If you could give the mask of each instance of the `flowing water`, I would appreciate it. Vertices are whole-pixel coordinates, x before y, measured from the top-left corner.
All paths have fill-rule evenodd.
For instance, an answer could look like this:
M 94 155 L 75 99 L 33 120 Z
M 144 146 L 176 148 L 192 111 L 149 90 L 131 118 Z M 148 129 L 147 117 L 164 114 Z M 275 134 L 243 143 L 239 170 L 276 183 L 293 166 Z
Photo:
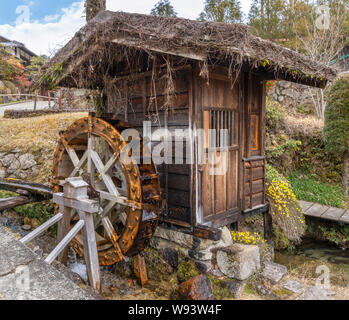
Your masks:
M 275 252 L 275 262 L 282 264 L 288 267 L 289 270 L 297 268 L 301 270 L 304 265 L 319 265 L 317 266 L 325 265 L 329 267 L 331 272 L 331 276 L 335 278 L 341 278 L 345 284 L 349 284 L 349 250 L 343 250 L 339 247 L 333 246 L 325 242 L 316 242 L 307 240 L 293 252 Z

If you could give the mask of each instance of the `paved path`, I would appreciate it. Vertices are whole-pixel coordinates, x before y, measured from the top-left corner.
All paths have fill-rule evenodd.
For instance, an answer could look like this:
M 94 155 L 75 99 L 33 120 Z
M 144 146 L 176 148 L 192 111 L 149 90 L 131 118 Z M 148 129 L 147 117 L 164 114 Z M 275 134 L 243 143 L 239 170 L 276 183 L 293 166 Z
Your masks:
M 94 298 L 67 278 L 61 273 L 53 267 L 47 264 L 28 248 L 20 242 L 12 235 L 0 226 L 0 300 L 93 300 Z
M 301 206 L 306 216 L 310 216 L 328 220 L 347 223 L 349 224 L 349 210 L 341 209 L 323 205 L 317 203 L 313 203 L 304 201 L 300 201 Z
M 4 116 L 4 112 L 7 110 L 33 110 L 34 108 L 34 102 L 30 101 L 31 102 L 27 102 L 9 105 L 3 106 L 3 108 L 0 104 L 0 115 L 1 117 Z M 49 109 L 48 108 L 48 102 L 46 101 L 38 101 L 37 104 L 37 110 Z

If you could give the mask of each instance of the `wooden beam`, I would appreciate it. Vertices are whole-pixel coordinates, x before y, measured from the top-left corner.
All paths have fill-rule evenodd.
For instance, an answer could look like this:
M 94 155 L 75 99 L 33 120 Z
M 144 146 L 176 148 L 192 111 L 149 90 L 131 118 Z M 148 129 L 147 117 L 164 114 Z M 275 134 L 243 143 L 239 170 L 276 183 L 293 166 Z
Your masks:
M 13 208 L 18 206 L 26 204 L 30 202 L 30 199 L 26 197 L 22 196 L 17 196 L 19 197 L 13 197 L 4 199 L 0 199 L 0 211 L 7 209 Z
M 193 235 L 198 237 L 200 238 L 207 239 L 215 241 L 219 241 L 221 238 L 222 234 L 222 230 L 215 228 L 208 227 L 206 226 L 198 225 L 194 227 Z
M 139 254 L 134 257 L 134 270 L 135 274 L 139 281 L 141 285 L 141 286 L 145 285 L 148 281 L 146 266 L 145 260 L 143 255 Z
M 85 223 L 85 222 L 81 220 L 76 223 L 76 224 L 71 230 L 63 239 L 58 245 L 49 255 L 45 260 L 46 263 L 51 264 L 57 257 L 66 247 L 72 240 L 83 227 L 84 227 Z
M 20 240 L 21 243 L 25 244 L 31 241 L 40 235 L 50 227 L 61 220 L 63 217 L 64 216 L 60 213 L 59 213 L 49 220 L 47 221 L 32 232 L 27 235 Z

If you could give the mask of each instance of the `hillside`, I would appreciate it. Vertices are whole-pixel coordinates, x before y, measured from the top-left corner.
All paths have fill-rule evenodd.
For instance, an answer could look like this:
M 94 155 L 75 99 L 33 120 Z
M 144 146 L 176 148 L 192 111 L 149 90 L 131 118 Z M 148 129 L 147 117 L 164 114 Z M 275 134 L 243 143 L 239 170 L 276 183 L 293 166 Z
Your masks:
M 48 183 L 51 171 L 53 155 L 55 150 L 59 132 L 66 129 L 76 120 L 85 116 L 85 113 L 66 113 L 62 114 L 47 115 L 34 118 L 10 119 L 0 118 L 0 177 L 13 177 L 25 179 L 41 183 Z

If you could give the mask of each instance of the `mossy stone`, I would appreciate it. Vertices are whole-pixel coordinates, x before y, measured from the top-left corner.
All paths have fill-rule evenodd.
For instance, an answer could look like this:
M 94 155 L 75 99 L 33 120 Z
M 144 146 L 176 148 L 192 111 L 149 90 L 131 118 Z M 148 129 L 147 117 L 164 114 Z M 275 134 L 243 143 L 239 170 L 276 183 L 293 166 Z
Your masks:
M 179 282 L 183 282 L 187 281 L 192 278 L 199 275 L 200 273 L 193 262 L 189 260 L 184 260 L 178 265 L 177 276 Z

